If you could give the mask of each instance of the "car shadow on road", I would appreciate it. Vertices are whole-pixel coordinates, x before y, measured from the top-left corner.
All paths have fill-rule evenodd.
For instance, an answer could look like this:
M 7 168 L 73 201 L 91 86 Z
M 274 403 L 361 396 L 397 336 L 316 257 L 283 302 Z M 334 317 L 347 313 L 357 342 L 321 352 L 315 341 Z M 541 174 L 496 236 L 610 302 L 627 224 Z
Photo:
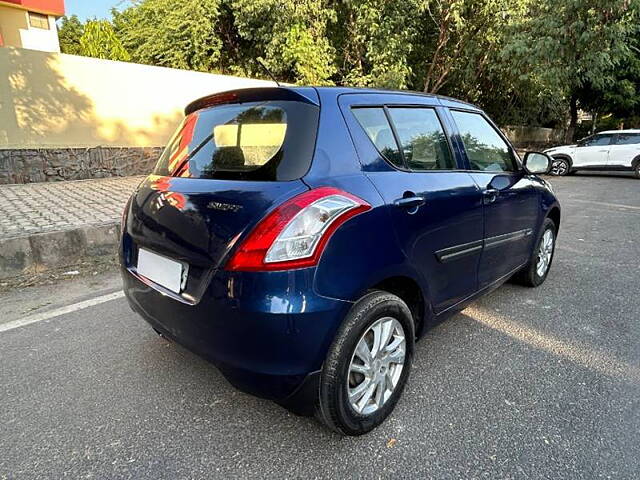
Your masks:
M 326 429 L 314 418 L 295 415 L 272 401 L 243 393 L 231 385 L 216 366 L 176 343 L 150 333 L 140 347 L 139 355 L 145 355 L 145 360 L 154 365 L 154 370 L 162 369 L 163 384 L 168 389 L 181 388 L 186 384 L 194 386 L 193 397 L 183 403 L 184 409 L 191 409 L 190 415 L 206 414 L 223 420 L 227 423 L 244 425 L 248 429 L 254 429 L 256 419 L 282 427 L 300 429 L 307 434 L 316 432 L 323 437 L 339 437 Z

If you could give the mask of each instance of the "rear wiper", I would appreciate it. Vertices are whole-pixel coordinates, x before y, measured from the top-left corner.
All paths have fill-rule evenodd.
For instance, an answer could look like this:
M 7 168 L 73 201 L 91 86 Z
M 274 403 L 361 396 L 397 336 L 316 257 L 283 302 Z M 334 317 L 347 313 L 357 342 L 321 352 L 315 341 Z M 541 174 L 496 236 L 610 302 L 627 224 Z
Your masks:
M 213 138 L 213 133 L 208 136 L 191 152 L 187 154 L 183 160 L 181 160 L 172 173 L 172 176 L 179 177 L 183 172 L 189 160 L 207 143 Z

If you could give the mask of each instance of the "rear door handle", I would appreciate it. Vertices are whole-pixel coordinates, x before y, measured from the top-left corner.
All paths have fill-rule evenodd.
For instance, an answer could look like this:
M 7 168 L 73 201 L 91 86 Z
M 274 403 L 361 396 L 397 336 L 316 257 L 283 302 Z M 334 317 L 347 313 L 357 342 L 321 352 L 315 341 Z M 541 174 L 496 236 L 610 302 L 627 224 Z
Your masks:
M 484 199 L 486 204 L 495 202 L 500 193 L 500 191 L 496 189 L 490 188 L 483 192 Z
M 394 201 L 394 205 L 398 207 L 411 208 L 416 208 L 426 204 L 426 200 L 423 196 L 419 196 L 415 195 L 417 196 L 413 196 L 401 198 Z

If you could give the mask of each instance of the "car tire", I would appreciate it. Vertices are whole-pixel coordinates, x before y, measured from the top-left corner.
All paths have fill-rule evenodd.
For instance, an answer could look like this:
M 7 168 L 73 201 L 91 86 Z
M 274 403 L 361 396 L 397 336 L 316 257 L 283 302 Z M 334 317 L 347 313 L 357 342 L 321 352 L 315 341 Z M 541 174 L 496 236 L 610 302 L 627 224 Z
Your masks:
M 544 222 L 539 236 L 536 242 L 529 261 L 525 267 L 513 277 L 516 282 L 529 287 L 537 287 L 544 282 L 550 269 L 555 251 L 557 228 L 554 222 L 547 217 Z M 546 255 L 546 265 L 543 272 L 541 269 L 542 255 Z M 551 239 L 550 252 L 548 246 L 549 234 Z
M 571 173 L 571 166 L 569 161 L 565 158 L 554 158 L 552 164 L 549 174 L 555 176 L 565 176 Z
M 634 172 L 634 174 L 636 178 L 640 179 L 640 161 L 637 161 L 635 165 Z
M 395 295 L 381 291 L 372 291 L 364 296 L 351 308 L 332 343 L 321 373 L 318 416 L 329 428 L 343 435 L 357 436 L 367 433 L 382 423 L 393 410 L 401 395 L 410 373 L 415 343 L 415 328 L 411 312 L 405 302 Z M 369 367 L 363 362 L 361 348 L 367 346 L 370 360 Z M 391 357 L 398 361 L 403 353 L 402 363 L 394 363 Z M 376 345 L 381 345 L 376 352 Z

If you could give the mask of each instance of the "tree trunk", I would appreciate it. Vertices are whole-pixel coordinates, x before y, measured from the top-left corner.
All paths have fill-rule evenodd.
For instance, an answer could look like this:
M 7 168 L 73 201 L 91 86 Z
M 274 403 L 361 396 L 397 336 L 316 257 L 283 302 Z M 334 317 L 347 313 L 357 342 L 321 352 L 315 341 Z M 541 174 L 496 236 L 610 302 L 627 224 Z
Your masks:
M 592 125 L 590 133 L 592 135 L 596 133 L 597 123 L 598 116 L 598 112 L 596 110 L 592 115 Z
M 578 116 L 577 97 L 576 95 L 572 95 L 570 101 L 570 122 L 566 134 L 565 138 L 565 142 L 569 143 L 573 143 L 573 139 L 577 123 Z

